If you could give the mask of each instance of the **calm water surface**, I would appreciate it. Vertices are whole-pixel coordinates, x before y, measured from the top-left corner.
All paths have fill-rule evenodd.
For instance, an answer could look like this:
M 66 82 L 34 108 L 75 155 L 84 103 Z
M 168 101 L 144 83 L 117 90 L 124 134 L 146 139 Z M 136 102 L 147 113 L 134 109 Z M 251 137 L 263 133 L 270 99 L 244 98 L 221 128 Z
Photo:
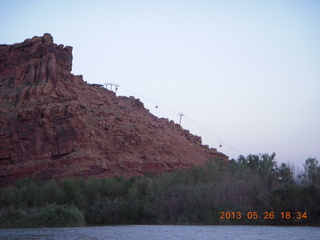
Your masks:
M 157 225 L 122 225 L 120 226 L 90 227 L 76 228 L 49 228 L 27 229 L 0 229 L 0 240 L 34 240 L 38 239 L 45 240 L 109 240 L 117 240 L 121 239 L 130 240 L 184 240 L 188 239 L 201 240 L 207 240 L 211 239 L 218 240 L 246 240 L 250 239 L 261 240 L 274 240 L 278 239 L 283 240 L 320 240 L 320 227 L 285 227 L 263 226 L 179 226 Z

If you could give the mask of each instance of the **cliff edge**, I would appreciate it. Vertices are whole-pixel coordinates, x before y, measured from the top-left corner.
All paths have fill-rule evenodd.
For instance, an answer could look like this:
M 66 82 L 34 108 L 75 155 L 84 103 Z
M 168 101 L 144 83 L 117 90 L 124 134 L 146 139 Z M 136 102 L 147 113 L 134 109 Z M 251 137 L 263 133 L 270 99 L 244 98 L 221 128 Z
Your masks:
M 116 97 L 114 93 L 104 88 L 88 84 L 79 76 L 71 75 L 72 63 L 72 47 L 54 44 L 51 34 L 44 34 L 44 36 L 28 39 L 21 43 L 10 45 L 0 45 L 0 186 L 5 186 L 13 183 L 19 179 L 32 177 L 43 180 L 53 178 L 59 179 L 74 176 L 89 176 L 106 177 L 123 176 L 128 177 L 142 174 L 146 172 L 155 173 L 193 167 L 197 165 L 202 165 L 210 158 L 220 158 L 227 160 L 227 156 L 211 148 L 202 145 L 200 137 L 191 134 L 180 126 L 166 119 L 157 118 L 148 111 L 140 100 L 133 97 Z

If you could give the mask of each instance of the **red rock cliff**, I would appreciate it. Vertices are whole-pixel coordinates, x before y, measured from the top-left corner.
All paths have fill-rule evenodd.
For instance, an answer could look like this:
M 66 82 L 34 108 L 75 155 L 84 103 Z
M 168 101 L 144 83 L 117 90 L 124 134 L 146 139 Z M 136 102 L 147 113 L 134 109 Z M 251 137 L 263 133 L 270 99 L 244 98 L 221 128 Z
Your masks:
M 22 43 L 11 45 L 0 45 L 0 186 L 5 186 L 25 177 L 32 177 L 40 179 L 61 178 L 72 176 L 86 176 L 110 177 L 122 175 L 126 177 L 142 174 L 146 172 L 157 173 L 204 164 L 208 158 L 216 158 L 229 159 L 225 155 L 202 145 L 200 138 L 191 134 L 176 124 L 165 119 L 160 119 L 151 114 L 138 99 L 131 97 L 116 97 L 112 91 L 88 84 L 82 80 L 82 77 L 71 74 L 72 62 L 72 47 L 54 44 L 51 34 L 46 34 L 42 37 L 35 37 L 26 40 Z

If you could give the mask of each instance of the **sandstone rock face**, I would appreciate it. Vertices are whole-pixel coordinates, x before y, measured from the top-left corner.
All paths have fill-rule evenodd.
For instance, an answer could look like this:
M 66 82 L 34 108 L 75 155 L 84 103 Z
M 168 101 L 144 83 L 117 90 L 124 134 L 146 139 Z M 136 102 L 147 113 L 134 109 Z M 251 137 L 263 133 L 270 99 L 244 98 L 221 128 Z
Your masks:
M 227 160 L 227 156 L 203 145 L 200 137 L 195 136 L 171 121 L 157 118 L 148 111 L 140 100 L 133 97 L 116 97 L 112 91 L 96 86 L 88 84 L 79 76 L 71 75 L 72 61 L 72 47 L 54 44 L 51 34 L 45 34 L 41 37 L 34 37 L 18 44 L 10 45 L 0 45 L 0 186 L 5 186 L 13 183 L 19 179 L 32 177 L 44 180 L 52 178 L 58 179 L 73 176 L 80 176 L 87 177 L 91 176 L 106 177 L 123 176 L 128 177 L 148 172 L 157 174 L 166 171 L 191 167 L 204 164 L 209 158 L 220 158 Z

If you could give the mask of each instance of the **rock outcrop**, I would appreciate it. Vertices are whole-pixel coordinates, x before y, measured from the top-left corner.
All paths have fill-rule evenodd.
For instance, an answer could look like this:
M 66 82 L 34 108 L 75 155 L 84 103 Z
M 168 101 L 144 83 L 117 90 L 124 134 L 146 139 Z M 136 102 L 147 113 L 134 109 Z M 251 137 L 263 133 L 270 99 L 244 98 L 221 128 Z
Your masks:
M 201 165 L 209 158 L 221 158 L 227 160 L 227 156 L 201 144 L 201 138 L 190 133 L 171 121 L 157 118 L 148 111 L 140 100 L 133 97 L 116 97 L 113 92 L 95 85 L 88 84 L 79 76 L 71 75 L 72 61 L 72 47 L 54 44 L 51 34 L 44 34 L 44 37 L 34 37 L 18 44 L 8 45 L 0 45 L 0 186 L 5 186 L 13 183 L 19 179 L 30 177 L 41 179 L 62 178 L 73 176 L 91 176 L 106 177 L 123 176 L 128 177 L 142 174 L 146 172 L 156 173 Z

